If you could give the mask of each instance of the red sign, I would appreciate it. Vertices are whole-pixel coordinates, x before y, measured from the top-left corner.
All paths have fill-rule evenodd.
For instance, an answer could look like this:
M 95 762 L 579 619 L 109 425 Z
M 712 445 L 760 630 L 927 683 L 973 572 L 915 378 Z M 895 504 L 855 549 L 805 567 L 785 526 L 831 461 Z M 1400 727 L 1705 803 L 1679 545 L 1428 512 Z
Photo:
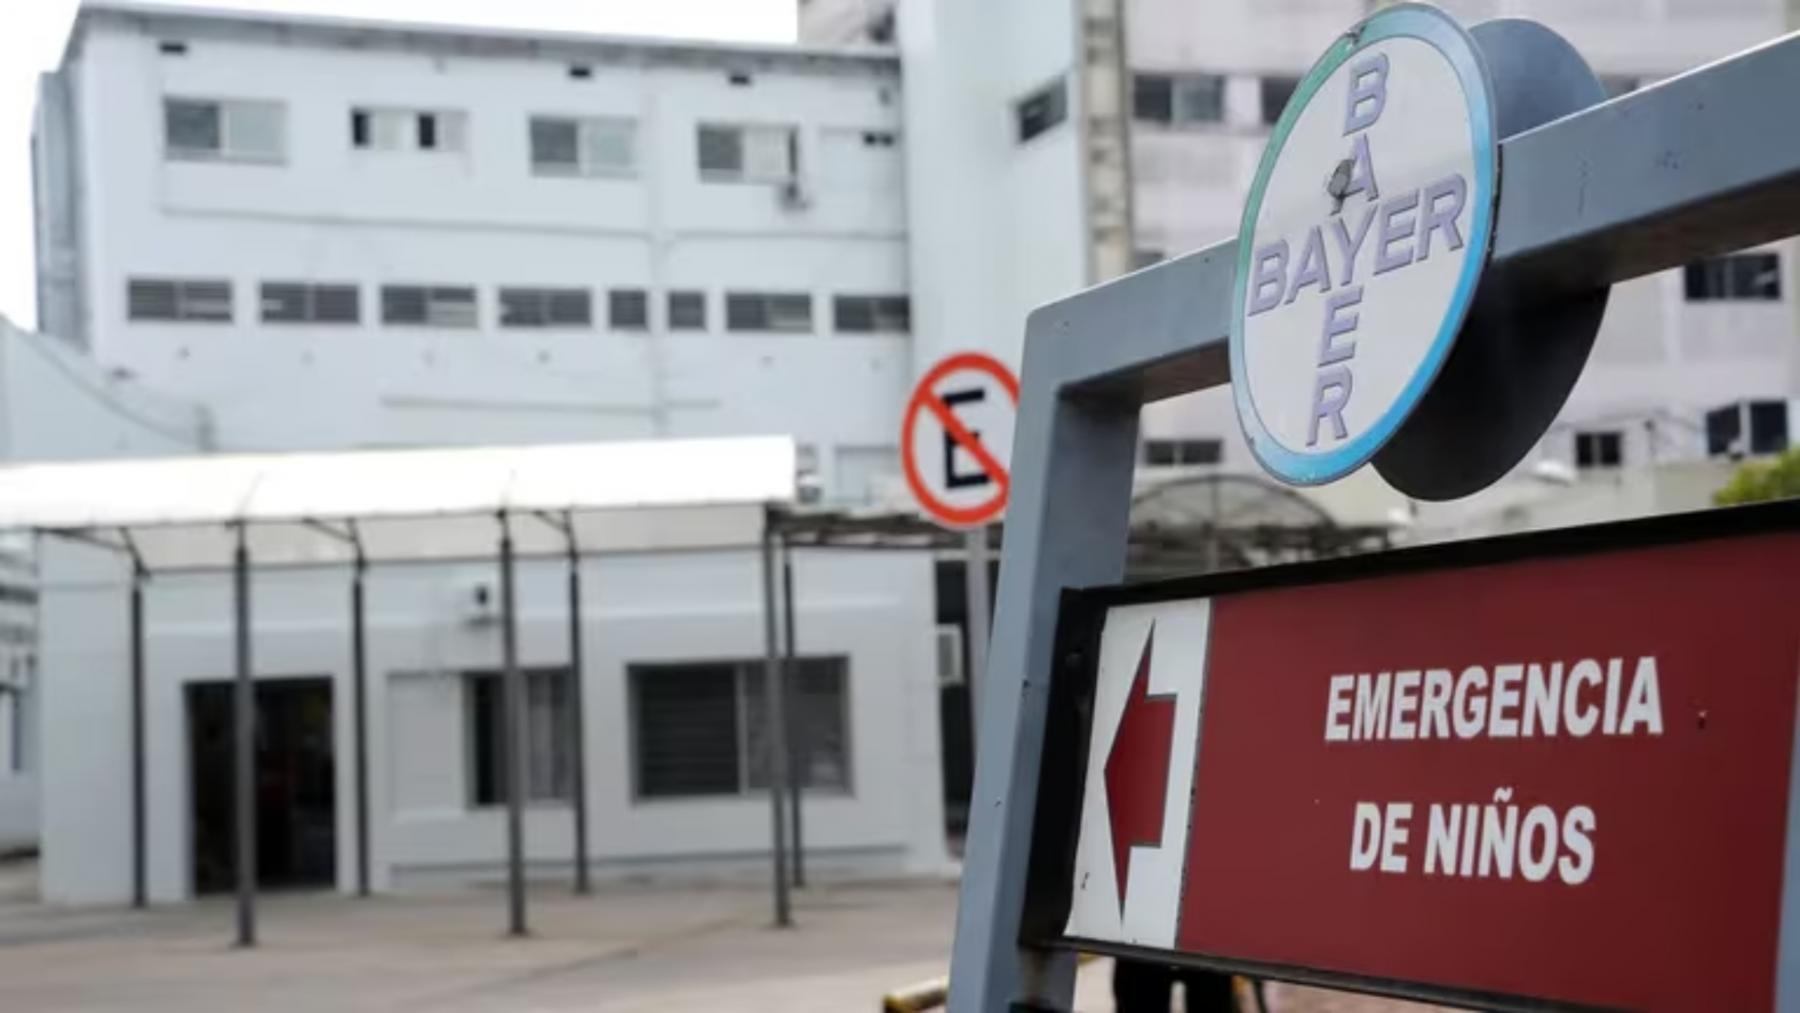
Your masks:
M 1006 463 L 1019 396 L 1018 381 L 1000 361 L 981 353 L 960 353 L 941 360 L 920 379 L 904 413 L 901 430 L 902 463 L 908 486 L 923 510 L 937 522 L 952 527 L 973 527 L 993 521 L 1004 512 L 1011 482 Z
M 1800 533 L 1766 534 L 1176 599 L 1111 605 L 1104 611 L 1067 937 L 1366 979 L 1413 983 L 1444 991 L 1616 1008 L 1752 1010 L 1773 1008 L 1800 659 Z M 1144 770 L 1133 793 L 1112 772 Z

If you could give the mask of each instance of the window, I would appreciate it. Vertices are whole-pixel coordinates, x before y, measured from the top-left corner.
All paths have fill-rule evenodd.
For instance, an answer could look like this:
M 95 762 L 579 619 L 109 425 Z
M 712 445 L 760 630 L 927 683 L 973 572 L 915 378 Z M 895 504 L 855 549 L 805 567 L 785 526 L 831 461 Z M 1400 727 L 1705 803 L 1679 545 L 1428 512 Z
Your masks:
M 1688 301 L 1746 300 L 1771 301 L 1781 299 L 1780 259 L 1776 252 L 1731 254 L 1689 264 L 1685 268 L 1685 294 Z
M 473 328 L 477 325 L 476 296 L 473 287 L 390 285 L 381 289 L 383 324 L 424 325 L 440 327 Z
M 852 296 L 835 296 L 833 303 L 834 329 L 839 332 L 854 333 L 881 332 L 906 333 L 910 330 L 910 302 L 907 296 Z
M 812 332 L 812 299 L 805 294 L 729 293 L 726 297 L 726 328 L 731 331 L 770 331 L 790 333 Z
M 1260 79 L 1262 122 L 1272 125 L 1276 122 L 1291 99 L 1299 84 L 1299 78 L 1281 76 L 1267 76 Z
M 566 176 L 606 176 L 629 175 L 635 168 L 636 125 L 633 121 L 623 119 L 556 117 L 540 116 L 531 118 L 529 126 L 532 171 L 537 175 Z
M 1133 117 L 1141 121 L 1175 125 L 1222 122 L 1224 115 L 1224 77 L 1215 74 L 1194 73 L 1190 74 L 1137 74 L 1133 76 Z
M 1137 270 L 1152 266 L 1163 261 L 1166 257 L 1162 250 L 1149 248 L 1138 248 L 1133 250 L 1132 257 L 1132 269 Z
M 264 282 L 261 286 L 261 318 L 263 322 L 296 322 L 354 324 L 359 321 L 360 300 L 357 286 L 350 284 L 323 284 L 279 282 Z
M 797 130 L 790 126 L 742 126 L 701 124 L 697 132 L 698 166 L 701 178 L 708 181 L 740 182 L 786 182 L 798 176 L 799 163 Z
M 1064 80 L 1060 78 L 1019 100 L 1015 106 L 1018 142 L 1024 143 L 1062 123 L 1067 118 L 1067 100 Z
M 567 801 L 573 798 L 573 757 L 570 714 L 573 693 L 567 668 L 524 670 L 526 689 L 527 754 L 525 795 L 528 801 Z M 505 701 L 502 675 L 496 671 L 465 673 L 464 682 L 470 763 L 469 800 L 472 806 L 496 806 L 507 802 Z
M 1734 403 L 1708 412 L 1704 418 L 1708 455 L 1718 457 L 1740 457 L 1746 454 L 1761 455 L 1782 453 L 1790 446 L 1789 414 L 1787 402 L 1770 400 Z
M 590 290 L 577 288 L 501 288 L 500 293 L 500 326 L 512 328 L 541 327 L 588 327 L 592 325 L 592 296 Z
M 1159 467 L 1214 465 L 1220 463 L 1222 456 L 1222 442 L 1217 439 L 1145 439 L 1143 446 L 1143 463 L 1148 466 Z
M 706 300 L 705 293 L 700 291 L 673 291 L 668 294 L 667 306 L 668 310 L 668 326 L 670 330 L 706 330 Z
M 283 160 L 285 151 L 285 107 L 281 102 L 268 101 L 165 98 L 164 103 L 165 157 L 176 160 L 219 161 L 259 163 L 276 163 Z
M 893 148 L 897 143 L 897 134 L 887 131 L 864 131 L 861 135 L 862 144 L 866 147 Z
M 631 665 L 629 672 L 636 795 L 642 799 L 742 794 L 767 787 L 767 711 L 764 699 L 762 660 L 701 663 Z M 788 707 L 790 744 L 796 761 L 794 772 L 805 789 L 850 790 L 847 702 L 847 658 L 798 658 Z
M 127 314 L 129 319 L 149 321 L 232 322 L 232 297 L 231 284 L 228 280 L 192 279 L 130 279 L 128 283 Z
M 424 110 L 392 108 L 357 107 L 351 110 L 351 139 L 353 148 L 386 151 L 426 151 L 455 152 L 463 150 L 466 138 L 466 114 L 456 111 Z
M 1622 463 L 1622 434 L 1617 431 L 1576 432 L 1575 439 L 1576 465 L 1578 469 L 1605 468 L 1619 467 Z
M 648 296 L 643 289 L 615 289 L 608 292 L 608 314 L 611 328 L 617 330 L 647 330 L 649 326 Z

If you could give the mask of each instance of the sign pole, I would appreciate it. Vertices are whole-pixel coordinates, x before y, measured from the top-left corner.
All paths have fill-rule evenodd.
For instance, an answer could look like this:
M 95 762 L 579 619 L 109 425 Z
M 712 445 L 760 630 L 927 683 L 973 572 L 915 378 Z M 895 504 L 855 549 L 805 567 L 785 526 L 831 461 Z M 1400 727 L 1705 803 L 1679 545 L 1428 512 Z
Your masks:
M 967 609 L 967 644 L 968 670 L 967 677 L 971 726 L 974 735 L 978 736 L 980 729 L 980 696 L 983 686 L 990 631 L 989 526 L 985 524 L 965 532 L 966 555 L 965 570 Z

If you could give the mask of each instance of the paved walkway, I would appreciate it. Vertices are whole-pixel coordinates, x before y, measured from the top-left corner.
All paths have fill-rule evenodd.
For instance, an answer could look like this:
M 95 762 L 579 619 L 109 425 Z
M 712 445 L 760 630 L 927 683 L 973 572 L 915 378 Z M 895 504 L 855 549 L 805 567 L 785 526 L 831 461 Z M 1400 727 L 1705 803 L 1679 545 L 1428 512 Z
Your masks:
M 504 894 L 484 890 L 451 896 L 354 899 L 330 895 L 269 896 L 260 905 L 263 946 L 242 952 L 229 946 L 233 914 L 230 903 L 213 901 L 141 912 L 56 910 L 37 906 L 7 886 L 20 874 L 14 866 L 0 873 L 0 1010 L 42 1011 L 379 1010 L 679 1013 L 728 1010 L 839 1013 L 878 1010 L 883 992 L 945 972 L 956 904 L 953 886 L 937 882 L 811 888 L 797 894 L 795 929 L 769 929 L 767 892 L 750 886 L 698 889 L 612 887 L 580 899 L 560 889 L 540 888 L 531 897 L 532 938 L 504 938 Z M 1270 1013 L 1373 1013 L 1395 1007 L 1349 996 L 1274 988 Z M 1103 960 L 1083 968 L 1077 1000 L 1080 1010 L 1109 1011 L 1108 966 Z

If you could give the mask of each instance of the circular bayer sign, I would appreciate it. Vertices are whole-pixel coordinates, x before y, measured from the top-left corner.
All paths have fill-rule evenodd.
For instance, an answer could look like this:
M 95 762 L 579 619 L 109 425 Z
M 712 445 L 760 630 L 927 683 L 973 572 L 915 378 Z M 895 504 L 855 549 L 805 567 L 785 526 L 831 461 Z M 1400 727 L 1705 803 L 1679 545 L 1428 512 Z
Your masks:
M 1276 124 L 1247 200 L 1240 232 L 1230 348 L 1236 410 L 1252 451 L 1268 472 L 1291 484 L 1318 484 L 1343 476 L 1369 460 L 1407 419 L 1442 367 L 1465 320 L 1489 253 L 1497 188 L 1497 145 L 1490 85 L 1472 41 L 1452 19 L 1433 8 L 1407 4 L 1384 9 L 1338 39 L 1302 81 Z

